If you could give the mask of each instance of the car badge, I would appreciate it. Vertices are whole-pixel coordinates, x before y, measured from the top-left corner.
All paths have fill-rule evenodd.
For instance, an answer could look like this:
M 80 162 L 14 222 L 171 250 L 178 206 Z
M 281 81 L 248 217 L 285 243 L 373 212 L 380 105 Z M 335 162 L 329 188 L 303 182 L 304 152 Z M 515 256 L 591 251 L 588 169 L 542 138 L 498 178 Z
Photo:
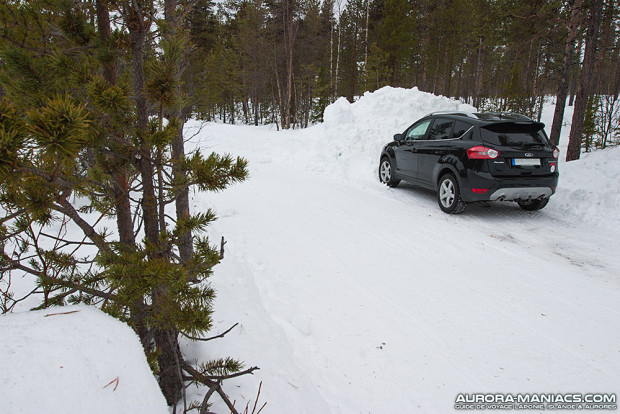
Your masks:
M 533 157 L 534 154 L 532 153 L 525 153 L 525 155 L 524 153 L 525 157 Z

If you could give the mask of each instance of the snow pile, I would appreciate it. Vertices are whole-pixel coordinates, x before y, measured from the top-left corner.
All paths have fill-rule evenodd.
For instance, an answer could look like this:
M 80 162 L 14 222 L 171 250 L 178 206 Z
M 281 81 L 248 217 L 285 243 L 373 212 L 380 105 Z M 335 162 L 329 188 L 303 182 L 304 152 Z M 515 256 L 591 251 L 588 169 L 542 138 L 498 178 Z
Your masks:
M 600 223 L 602 217 L 607 222 L 620 223 L 620 177 L 620 148 L 611 148 L 590 153 L 582 153 L 580 160 L 560 164 L 560 179 L 557 192 L 552 198 L 549 206 L 557 213 L 574 217 L 584 223 Z
M 0 391 L 3 413 L 98 413 L 168 413 L 165 401 L 153 375 L 149 368 L 140 343 L 134 332 L 127 326 L 98 310 L 83 306 L 72 306 L 33 312 L 16 313 L 0 316 L 0 364 L 3 368 L 0 372 Z
M 382 147 L 393 139 L 394 134 L 401 133 L 409 126 L 423 116 L 436 111 L 477 111 L 474 107 L 452 99 L 420 91 L 416 88 L 406 89 L 386 86 L 374 92 L 367 92 L 357 101 L 351 104 L 344 98 L 340 98 L 324 110 L 324 122 L 299 133 L 311 150 L 299 153 L 302 157 L 292 156 L 296 164 L 304 165 L 309 169 L 323 171 L 352 178 L 370 175 L 374 176 L 378 165 L 378 158 Z M 311 154 L 312 161 L 307 157 Z
M 620 174 L 620 148 L 610 148 L 589 153 L 581 152 L 581 159 L 569 162 L 565 161 L 574 106 L 565 106 L 564 120 L 560 138 L 559 147 L 561 151 L 559 171 L 560 175 L 557 191 L 545 211 L 577 221 L 592 224 L 600 224 L 603 217 L 607 226 L 612 222 L 620 224 Z M 541 121 L 546 125 L 545 130 L 549 136 L 555 111 L 555 101 L 553 97 L 548 97 L 543 108 Z
M 340 98 L 324 110 L 324 122 L 302 130 L 292 130 L 276 132 L 274 126 L 253 127 L 245 126 L 234 126 L 211 123 L 189 143 L 188 150 L 199 145 L 205 152 L 210 150 L 211 140 L 223 134 L 229 138 L 231 146 L 226 150 L 243 156 L 249 142 L 245 139 L 251 136 L 250 141 L 260 147 L 260 152 L 252 151 L 252 162 L 270 163 L 276 160 L 311 171 L 321 172 L 341 179 L 343 177 L 357 181 L 375 177 L 382 147 L 393 139 L 394 134 L 402 132 L 421 117 L 436 111 L 477 111 L 474 107 L 456 100 L 420 91 L 416 88 L 406 89 L 387 86 L 373 92 L 367 92 L 356 102 L 350 104 L 346 98 Z M 186 125 L 187 135 L 193 135 L 199 129 L 199 123 L 191 122 Z

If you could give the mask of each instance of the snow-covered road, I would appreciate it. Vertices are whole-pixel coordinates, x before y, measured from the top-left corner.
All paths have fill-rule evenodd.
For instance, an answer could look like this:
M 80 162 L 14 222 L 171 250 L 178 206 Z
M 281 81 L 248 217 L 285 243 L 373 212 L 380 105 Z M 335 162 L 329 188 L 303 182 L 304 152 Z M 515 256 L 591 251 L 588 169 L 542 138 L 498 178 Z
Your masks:
M 344 168 L 329 169 L 315 154 L 331 149 L 313 147 L 312 132 L 277 133 L 268 129 L 210 124 L 202 133 L 202 147 L 248 157 L 252 178 L 221 193 L 196 197 L 194 209 L 215 208 L 221 217 L 210 232 L 215 241 L 223 234 L 227 240 L 225 261 L 215 269 L 217 332 L 239 321 L 242 325 L 216 344 L 186 344 L 188 353 L 206 357 L 221 356 L 221 351 L 262 368 L 254 377 L 238 380 L 243 398 L 254 399 L 258 380 L 263 381 L 261 398 L 274 413 L 326 413 L 451 412 L 458 393 L 620 392 L 620 259 L 618 255 L 619 217 L 608 215 L 609 197 L 588 198 L 588 190 L 579 187 L 580 177 L 603 162 L 615 165 L 610 180 L 592 186 L 610 187 L 618 177 L 618 151 L 591 155 L 596 162 L 560 166 L 567 169 L 567 184 L 541 212 L 524 212 L 514 203 L 469 206 L 461 216 L 449 216 L 439 210 L 434 193 L 403 184 L 394 189 L 381 186 L 365 156 L 348 159 Z M 597 203 L 604 206 L 590 211 L 587 206 Z

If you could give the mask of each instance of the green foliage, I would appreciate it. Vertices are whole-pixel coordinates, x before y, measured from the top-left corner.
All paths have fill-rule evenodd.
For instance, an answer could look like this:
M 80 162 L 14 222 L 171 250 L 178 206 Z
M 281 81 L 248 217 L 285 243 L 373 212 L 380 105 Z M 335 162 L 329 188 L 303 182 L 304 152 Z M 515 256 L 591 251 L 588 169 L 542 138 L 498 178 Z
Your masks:
M 210 376 L 225 376 L 242 370 L 244 366 L 243 363 L 230 358 L 223 359 L 219 359 L 205 363 L 199 364 L 199 370 L 203 375 Z
M 23 146 L 25 125 L 23 121 L 19 118 L 15 109 L 8 101 L 0 101 L 0 180 L 4 181 L 12 171 L 16 164 L 19 156 L 18 152 Z
M 77 156 L 79 152 L 89 141 L 94 132 L 85 105 L 76 104 L 66 95 L 49 99 L 45 106 L 29 111 L 27 115 L 28 129 L 36 148 L 41 150 L 42 161 L 46 164 L 65 163 L 73 161 Z
M 188 179 L 193 183 L 197 185 L 200 190 L 205 191 L 220 191 L 232 184 L 246 179 L 248 174 L 247 169 L 247 161 L 239 156 L 235 159 L 228 154 L 223 156 L 212 152 L 206 159 L 199 150 L 186 160 L 184 167 L 188 173 Z
M 129 323 L 139 335 L 151 366 L 162 376 L 171 369 L 168 365 L 183 358 L 175 347 L 165 350 L 169 340 L 176 342 L 178 333 L 196 336 L 204 335 L 212 328 L 212 305 L 215 293 L 207 281 L 220 258 L 219 251 L 204 234 L 217 215 L 211 210 L 193 215 L 177 209 L 177 217 L 170 217 L 167 206 L 178 201 L 191 186 L 203 191 L 219 191 L 248 177 L 246 160 L 214 154 L 204 157 L 199 151 L 184 157 L 181 108 L 187 104 L 181 75 L 188 55 L 194 51 L 185 31 L 168 21 L 158 21 L 160 31 L 152 31 L 146 19 L 143 44 L 136 40 L 134 23 L 121 3 L 105 2 L 110 16 L 117 18 L 115 31 L 100 32 L 94 4 L 65 0 L 0 3 L 0 90 L 4 99 L 0 100 L 0 208 L 5 216 L 0 223 L 1 277 L 26 273 L 35 277 L 38 292 L 42 292 L 41 308 L 69 303 L 85 303 L 101 307 L 106 312 Z M 226 88 L 233 89 L 238 75 L 233 72 L 234 54 L 225 48 L 218 50 L 231 61 Z M 224 359 L 213 365 L 212 372 L 232 372 L 238 366 Z M 152 15 L 156 5 L 149 2 L 135 3 L 144 17 Z M 166 395 L 170 402 L 179 396 L 173 393 Z M 13 299 L 7 294 L 2 309 Z
M 131 104 L 128 95 L 128 91 L 124 90 L 120 87 L 115 85 L 111 85 L 100 76 L 95 76 L 87 86 L 88 95 L 92 104 L 97 111 L 111 115 L 120 116 L 124 116 L 128 114 L 131 109 Z

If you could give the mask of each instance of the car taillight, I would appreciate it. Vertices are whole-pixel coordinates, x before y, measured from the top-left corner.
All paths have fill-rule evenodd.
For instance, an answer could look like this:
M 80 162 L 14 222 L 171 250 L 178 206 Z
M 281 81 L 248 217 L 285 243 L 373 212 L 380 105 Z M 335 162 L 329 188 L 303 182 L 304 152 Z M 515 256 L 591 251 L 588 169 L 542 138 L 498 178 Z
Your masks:
M 553 158 L 557 159 L 559 157 L 560 151 L 557 147 L 553 150 L 552 157 L 553 155 Z
M 550 170 L 552 173 L 555 172 L 556 168 L 556 164 L 557 163 L 554 162 L 550 163 Z
M 473 193 L 482 194 L 486 193 L 488 190 L 489 189 L 479 188 L 472 188 L 472 191 Z
M 497 150 L 490 148 L 482 146 L 475 146 L 467 150 L 467 154 L 469 159 L 493 159 L 497 158 L 500 154 Z

